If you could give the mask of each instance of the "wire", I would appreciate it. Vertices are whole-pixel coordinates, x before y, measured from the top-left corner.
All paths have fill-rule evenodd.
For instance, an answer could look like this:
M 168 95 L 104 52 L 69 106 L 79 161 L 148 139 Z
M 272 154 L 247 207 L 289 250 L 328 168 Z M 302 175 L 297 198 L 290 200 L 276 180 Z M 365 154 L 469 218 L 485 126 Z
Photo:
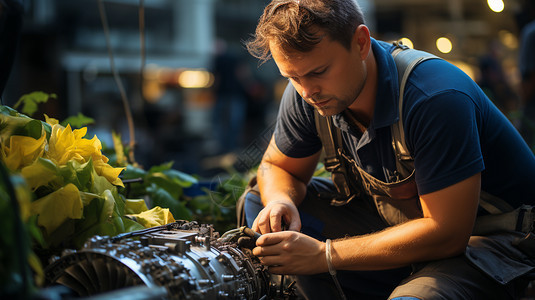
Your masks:
M 121 81 L 117 70 L 115 67 L 114 57 L 112 51 L 108 24 L 106 14 L 105 8 L 102 0 L 98 0 L 99 12 L 104 32 L 106 39 L 107 48 L 110 61 L 110 67 L 114 78 L 120 92 L 122 101 L 128 124 L 129 131 L 130 135 L 129 150 L 129 158 L 131 163 L 135 162 L 134 153 L 135 142 L 134 123 L 129 104 L 125 90 L 123 85 Z
M 141 99 L 144 99 L 143 92 L 143 79 L 145 68 L 146 60 L 146 56 L 145 29 L 145 15 L 144 0 L 140 0 L 139 9 L 139 25 L 140 47 L 141 64 L 140 71 L 140 93 Z

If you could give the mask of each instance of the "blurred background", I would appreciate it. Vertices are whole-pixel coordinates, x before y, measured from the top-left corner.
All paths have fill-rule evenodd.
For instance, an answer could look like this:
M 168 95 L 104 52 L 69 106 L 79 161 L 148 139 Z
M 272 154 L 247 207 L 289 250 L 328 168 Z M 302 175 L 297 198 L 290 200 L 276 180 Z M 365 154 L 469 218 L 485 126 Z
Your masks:
M 24 8 L 20 39 L 11 46 L 17 48 L 10 74 L 2 96 L 3 104 L 11 106 L 24 94 L 36 91 L 58 94 L 57 100 L 47 102 L 34 117 L 39 118 L 44 113 L 61 120 L 80 112 L 96 121 L 88 129 L 108 146 L 112 146 L 111 131 L 120 132 L 124 142 L 128 143 L 128 127 L 120 92 L 113 76 L 112 65 L 118 73 L 131 109 L 135 127 L 136 161 L 146 168 L 173 160 L 175 169 L 207 177 L 230 165 L 239 170 L 247 170 L 258 163 L 270 137 L 278 106 L 278 100 L 286 83 L 280 76 L 272 61 L 261 66 L 246 51 L 242 43 L 254 32 L 256 23 L 268 0 L 103 0 L 98 0 L 25 0 L 20 2 Z M 439 55 L 460 67 L 482 86 L 491 98 L 518 127 L 523 121 L 519 64 L 520 35 L 523 28 L 534 17 L 526 5 L 532 5 L 533 0 L 359 0 L 374 38 L 389 41 L 403 38 L 407 45 Z M 104 30 L 103 21 L 107 24 L 108 30 Z

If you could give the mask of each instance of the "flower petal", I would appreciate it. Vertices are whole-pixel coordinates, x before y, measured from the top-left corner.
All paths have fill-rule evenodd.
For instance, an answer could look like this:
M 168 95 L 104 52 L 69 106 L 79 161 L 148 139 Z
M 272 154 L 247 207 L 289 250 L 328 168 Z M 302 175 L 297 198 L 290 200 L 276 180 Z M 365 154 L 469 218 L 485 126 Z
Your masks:
M 119 186 L 124 187 L 122 180 L 118 177 L 122 171 L 127 168 L 115 168 L 107 164 L 102 161 L 94 161 L 94 167 L 97 174 L 104 177 L 111 183 Z
M 36 190 L 38 187 L 46 185 L 50 182 L 56 179 L 58 175 L 58 170 L 55 164 L 51 161 L 47 159 L 41 158 L 36 160 L 32 165 L 24 167 L 21 171 L 22 176 L 24 177 L 28 185 L 32 190 Z
M 32 215 L 38 215 L 38 225 L 43 227 L 48 235 L 52 234 L 60 225 L 68 219 L 78 219 L 82 218 L 83 212 L 83 205 L 78 188 L 73 184 L 69 184 L 64 187 L 32 203 L 30 209 Z
M 152 209 L 147 211 L 142 212 L 138 214 L 128 215 L 129 216 L 135 218 L 136 221 L 147 228 L 164 225 L 175 221 L 174 217 L 170 212 L 168 208 L 162 208 L 157 206 Z

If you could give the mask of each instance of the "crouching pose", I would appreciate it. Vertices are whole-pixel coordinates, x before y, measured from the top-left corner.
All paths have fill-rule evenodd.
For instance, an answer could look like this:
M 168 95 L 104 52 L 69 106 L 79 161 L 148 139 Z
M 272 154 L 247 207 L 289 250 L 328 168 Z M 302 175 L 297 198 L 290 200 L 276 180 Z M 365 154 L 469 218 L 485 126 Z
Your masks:
M 307 299 L 333 299 L 339 296 L 351 299 L 393 299 L 403 297 L 422 299 L 514 299 L 535 268 L 535 242 L 529 232 L 534 228 L 531 207 L 535 201 L 535 157 L 513 126 L 467 75 L 446 61 L 406 47 L 373 39 L 354 0 L 273 0 L 264 10 L 253 38 L 246 44 L 250 53 L 263 61 L 273 58 L 280 72 L 289 82 L 282 98 L 275 131 L 258 170 L 257 183 L 246 195 L 244 212 L 250 227 L 263 234 L 252 251 L 272 273 L 297 275 L 299 290 Z M 332 180 L 312 178 L 323 149 L 326 168 L 332 172 Z

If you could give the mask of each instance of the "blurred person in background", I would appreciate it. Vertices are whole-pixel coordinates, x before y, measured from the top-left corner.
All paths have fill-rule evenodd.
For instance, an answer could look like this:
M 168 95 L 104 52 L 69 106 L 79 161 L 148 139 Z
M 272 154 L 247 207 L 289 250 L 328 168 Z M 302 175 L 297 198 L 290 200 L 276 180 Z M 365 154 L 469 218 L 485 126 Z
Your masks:
M 233 53 L 228 48 L 227 43 L 223 40 L 216 40 L 215 55 L 212 66 L 212 70 L 214 75 L 214 83 L 213 88 L 216 100 L 212 114 L 213 125 L 214 127 L 213 134 L 216 141 L 216 145 L 211 154 L 218 154 L 225 153 L 237 150 L 242 144 L 247 108 L 247 96 L 245 83 L 245 79 L 247 75 L 246 65 Z
M 511 114 L 518 109 L 518 98 L 510 84 L 500 62 L 503 60 L 502 45 L 498 40 L 492 40 L 487 47 L 488 52 L 479 59 L 480 76 L 477 81 L 478 84 L 489 98 L 506 116 L 510 117 Z
M 273 0 L 266 7 L 252 39 L 246 44 L 250 53 L 262 61 L 273 58 L 282 76 L 289 80 L 282 98 L 274 134 L 258 169 L 257 177 L 258 185 L 245 194 L 245 217 L 249 226 L 261 233 L 253 252 L 273 274 L 296 274 L 299 293 L 307 299 L 334 299 L 338 296 L 352 299 L 515 299 L 518 287 L 525 286 L 525 276 L 535 269 L 535 250 L 532 229 L 534 215 L 531 208 L 535 201 L 535 157 L 515 128 L 469 76 L 443 59 L 431 59 L 421 62 L 410 73 L 401 99 L 396 65 L 392 53 L 400 47 L 371 38 L 361 10 L 354 0 Z M 322 151 L 338 153 L 334 162 L 325 161 L 332 169 L 334 182 L 324 178 L 312 178 Z M 328 132 L 315 123 L 327 122 Z M 330 143 L 339 137 L 340 143 Z M 326 151 L 333 145 L 335 151 Z
M 531 0 L 524 0 L 522 3 L 521 15 L 519 17 L 520 41 L 519 62 L 519 67 L 521 78 L 521 93 L 523 117 L 519 130 L 531 148 L 535 151 L 535 1 Z

